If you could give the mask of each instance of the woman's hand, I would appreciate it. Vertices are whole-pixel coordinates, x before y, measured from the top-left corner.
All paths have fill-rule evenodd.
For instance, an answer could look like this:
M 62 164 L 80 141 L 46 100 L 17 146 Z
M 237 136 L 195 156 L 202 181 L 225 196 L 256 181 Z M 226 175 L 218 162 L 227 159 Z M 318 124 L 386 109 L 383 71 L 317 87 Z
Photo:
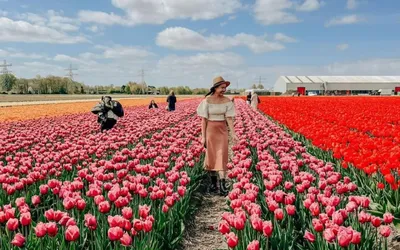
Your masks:
M 205 146 L 206 144 L 206 138 L 204 137 L 202 137 L 201 140 L 202 145 Z
M 236 133 L 233 133 L 232 137 L 233 139 L 234 144 L 237 144 L 239 142 L 239 138 L 237 137 Z

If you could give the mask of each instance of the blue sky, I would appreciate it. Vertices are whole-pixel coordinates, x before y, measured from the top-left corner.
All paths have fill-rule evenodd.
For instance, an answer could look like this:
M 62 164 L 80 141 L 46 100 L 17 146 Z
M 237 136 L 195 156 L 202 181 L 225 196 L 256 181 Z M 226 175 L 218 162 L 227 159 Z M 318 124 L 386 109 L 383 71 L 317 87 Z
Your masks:
M 232 82 L 234 87 L 247 88 L 261 75 L 265 87 L 271 87 L 279 75 L 396 75 L 400 66 L 400 0 L 252 0 L 100 0 L 94 1 L 84 0 L 0 0 L 0 60 L 6 60 L 14 65 L 10 69 L 19 77 L 34 77 L 38 74 L 45 76 L 51 74 L 61 76 L 66 74 L 65 68 L 71 64 L 77 69 L 75 79 L 89 85 L 102 85 L 107 84 L 122 85 L 129 81 L 140 81 L 139 70 L 143 67 L 147 84 L 158 86 L 187 85 L 193 87 L 209 87 L 214 76 L 221 75 Z

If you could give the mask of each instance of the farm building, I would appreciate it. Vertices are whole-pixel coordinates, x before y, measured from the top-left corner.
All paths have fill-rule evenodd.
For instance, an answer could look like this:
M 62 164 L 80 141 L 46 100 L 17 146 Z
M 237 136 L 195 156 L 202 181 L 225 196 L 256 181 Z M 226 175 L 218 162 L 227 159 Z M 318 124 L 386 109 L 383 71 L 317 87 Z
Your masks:
M 343 92 L 349 94 L 368 94 L 372 92 L 377 92 L 380 90 L 390 90 L 394 93 L 400 92 L 400 76 L 280 76 L 276 82 L 274 88 L 275 91 L 284 93 L 291 92 L 298 92 L 304 95 L 309 92 L 320 94 L 323 93 L 336 93 L 343 94 Z

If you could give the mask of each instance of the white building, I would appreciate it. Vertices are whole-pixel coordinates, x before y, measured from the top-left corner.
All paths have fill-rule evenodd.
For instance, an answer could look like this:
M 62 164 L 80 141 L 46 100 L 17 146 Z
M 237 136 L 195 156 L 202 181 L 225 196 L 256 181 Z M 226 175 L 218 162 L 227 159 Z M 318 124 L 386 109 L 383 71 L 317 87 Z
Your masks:
M 290 91 L 302 91 L 302 89 L 308 92 L 313 92 L 320 93 L 326 91 L 330 92 L 339 91 L 348 91 L 354 94 L 366 93 L 383 89 L 389 90 L 390 89 L 394 92 L 400 92 L 400 76 L 280 76 L 276 82 L 274 88 L 275 91 L 284 93 Z

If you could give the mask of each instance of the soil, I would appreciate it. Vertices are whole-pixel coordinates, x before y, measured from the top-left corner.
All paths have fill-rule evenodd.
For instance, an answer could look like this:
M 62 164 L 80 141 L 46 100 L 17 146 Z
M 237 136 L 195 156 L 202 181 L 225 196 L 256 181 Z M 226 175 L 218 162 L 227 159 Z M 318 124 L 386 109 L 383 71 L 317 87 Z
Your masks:
M 228 250 L 225 237 L 218 231 L 218 227 L 222 214 L 228 210 L 227 201 L 227 197 L 216 195 L 204 195 L 200 208 L 195 215 L 194 220 L 186 227 L 187 229 L 185 237 L 184 237 L 182 250 Z M 233 156 L 233 152 L 231 149 L 233 143 L 230 137 L 229 139 L 229 159 L 231 160 Z

